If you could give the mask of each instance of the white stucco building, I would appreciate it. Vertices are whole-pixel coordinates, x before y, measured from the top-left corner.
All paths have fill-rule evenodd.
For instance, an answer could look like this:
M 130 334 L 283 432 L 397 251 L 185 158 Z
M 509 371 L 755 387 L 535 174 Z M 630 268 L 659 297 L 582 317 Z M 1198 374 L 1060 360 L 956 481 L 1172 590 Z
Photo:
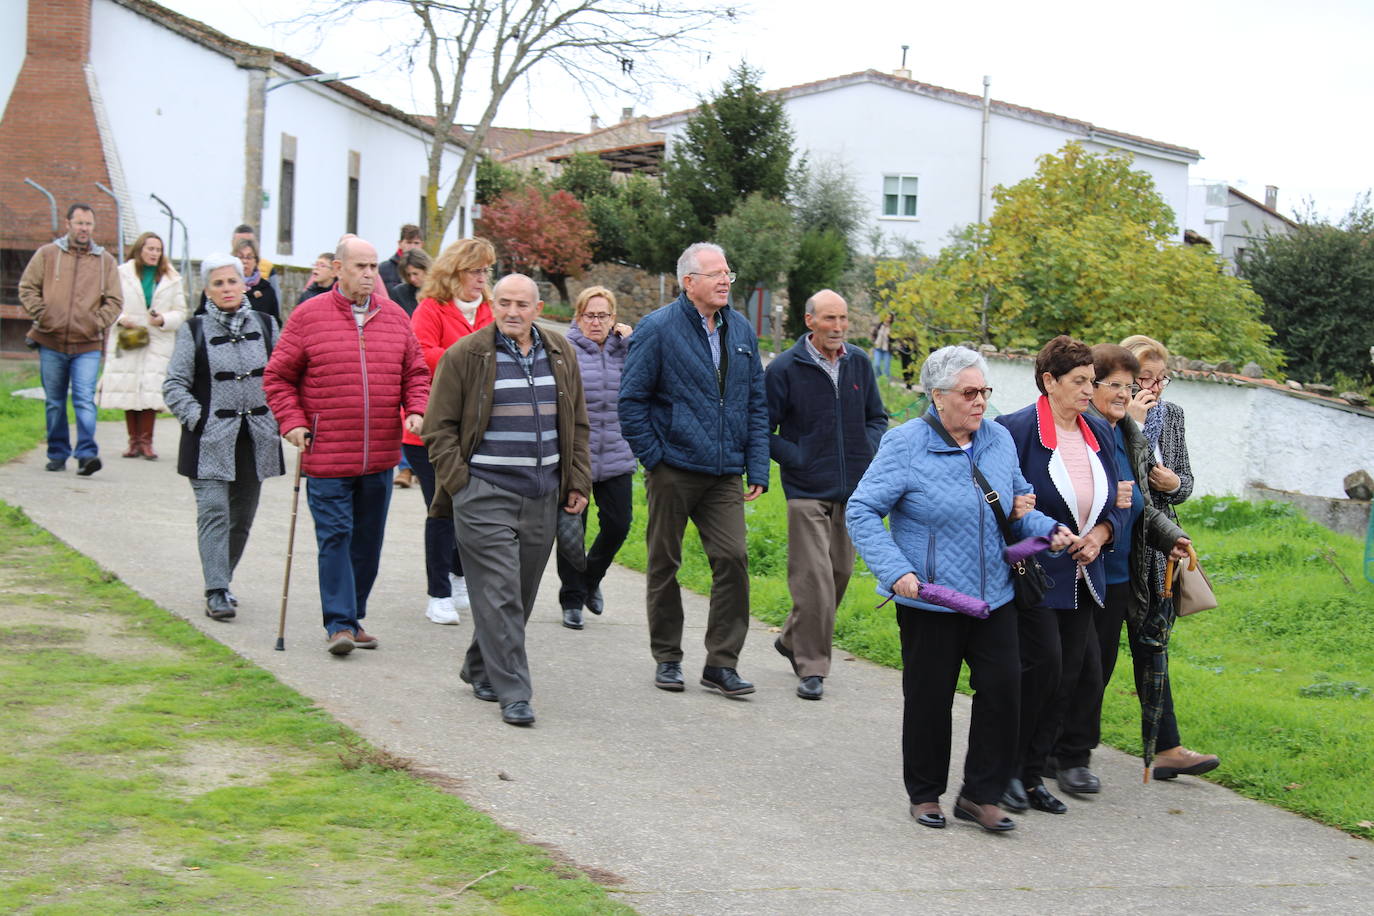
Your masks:
M 1187 229 L 1194 233 L 1196 239 L 1204 240 L 1225 259 L 1234 274 L 1247 249 L 1260 245 L 1267 233 L 1287 235 L 1297 224 L 1277 210 L 1277 187 L 1266 187 L 1266 199 L 1263 203 L 1222 182 L 1195 181 L 1189 188 L 1188 220 Z
M 845 164 L 869 200 L 869 222 L 888 236 L 912 240 L 933 256 L 947 243 L 951 231 L 978 221 L 982 148 L 983 98 L 915 81 L 906 76 L 870 70 L 777 90 L 795 132 L 795 149 L 812 160 L 831 159 Z M 1033 174 L 1038 156 L 1059 151 L 1068 141 L 1078 141 L 1091 152 L 1122 150 L 1134 155 L 1134 168 L 1151 174 L 1159 192 L 1174 210 L 1181 237 L 1188 200 L 1188 168 L 1201 157 L 1196 150 L 1109 130 L 1085 122 L 992 99 L 989 107 L 987 188 L 1013 184 Z M 650 120 L 649 128 L 666 134 L 668 156 L 693 111 L 685 111 Z
M 48 200 L 23 180 L 29 178 L 53 193 L 60 216 L 71 201 L 89 202 L 97 207 L 97 241 L 113 249 L 119 225 L 126 243 L 143 230 L 158 231 L 180 259 L 187 250 L 193 260 L 228 247 L 232 230 L 242 222 L 255 227 L 263 257 L 278 264 L 309 266 L 320 252 L 333 249 L 342 233 L 353 232 L 376 243 L 383 258 L 389 255 L 402 224 L 420 222 L 428 149 L 428 134 L 420 120 L 355 89 L 346 81 L 327 82 L 315 67 L 280 52 L 244 43 L 147 0 L 8 0 L 0 5 L 0 104 L 4 111 L 0 160 L 0 247 L 15 255 L 4 260 L 4 273 L 52 236 Z M 463 150 L 455 139 L 447 145 L 443 174 L 454 175 Z M 445 242 L 468 231 L 468 205 L 445 234 Z M 153 195 L 165 202 L 184 225 L 169 231 L 169 219 Z

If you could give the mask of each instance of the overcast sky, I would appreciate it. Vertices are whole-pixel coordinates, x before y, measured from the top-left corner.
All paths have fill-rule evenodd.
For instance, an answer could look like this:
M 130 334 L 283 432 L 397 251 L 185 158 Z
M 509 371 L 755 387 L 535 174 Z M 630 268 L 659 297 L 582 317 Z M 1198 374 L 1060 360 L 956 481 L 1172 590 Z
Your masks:
M 890 71 L 899 65 L 902 44 L 910 45 L 906 64 L 917 80 L 980 95 L 982 75 L 991 76 L 994 98 L 1201 151 L 1204 158 L 1191 169 L 1192 179 L 1226 181 L 1262 201 L 1266 184 L 1280 186 L 1279 209 L 1289 214 L 1309 197 L 1323 214 L 1338 218 L 1360 192 L 1374 186 L 1373 66 L 1374 4 L 1364 0 L 1208 0 L 1121 5 L 1094 0 L 992 0 L 963 4 L 920 4 L 873 0 L 756 0 L 738 24 L 712 26 L 705 49 L 671 59 L 679 88 L 659 86 L 587 102 L 579 89 L 557 71 L 538 72 L 509 95 L 496 122 L 502 126 L 586 131 L 593 111 L 609 124 L 625 106 L 654 115 L 689 107 L 722 83 L 732 65 L 743 59 L 763 71 L 764 88 L 776 88 L 871 68 Z M 410 15 L 403 7 L 383 5 L 377 14 L 395 17 L 398 26 L 360 20 L 331 30 L 326 41 L 279 24 L 309 0 L 160 0 L 237 38 L 287 51 L 327 71 L 365 75 L 354 86 L 408 111 L 431 112 L 431 88 L 378 58 L 378 51 L 405 35 Z M 477 94 L 463 119 L 477 118 Z

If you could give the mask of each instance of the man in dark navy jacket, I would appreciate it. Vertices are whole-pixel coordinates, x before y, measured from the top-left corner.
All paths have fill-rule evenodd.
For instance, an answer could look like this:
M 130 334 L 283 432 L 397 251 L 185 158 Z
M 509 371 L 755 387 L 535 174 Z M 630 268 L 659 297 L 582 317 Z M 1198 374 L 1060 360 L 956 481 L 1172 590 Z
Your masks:
M 796 694 L 804 699 L 819 700 L 823 694 L 823 680 L 829 673 L 835 614 L 851 576 L 855 554 L 845 523 L 845 504 L 875 454 L 888 420 L 878 392 L 872 366 L 862 350 L 844 342 L 849 324 L 845 299 L 827 288 L 806 301 L 805 321 L 809 331 L 768 366 L 764 376 L 769 412 L 771 457 L 779 464 L 788 509 L 788 582 L 794 605 L 774 648 L 789 660 L 800 681 Z
M 758 344 L 746 318 L 728 306 L 734 275 L 720 246 L 703 242 L 688 246 L 677 263 L 682 296 L 645 317 L 634 331 L 623 369 L 618 407 L 623 435 L 645 470 L 648 516 L 647 608 L 652 653 L 657 663 L 655 685 L 663 690 L 683 691 L 682 658 L 683 607 L 676 575 L 681 563 L 681 545 L 688 519 L 696 525 L 713 574 L 705 639 L 707 655 L 700 683 L 731 697 L 754 692 L 754 686 L 737 675 L 737 662 L 747 634 L 749 615 L 748 556 L 743 504 L 763 494 L 769 481 L 768 416 Z M 740 475 L 747 475 L 747 494 Z

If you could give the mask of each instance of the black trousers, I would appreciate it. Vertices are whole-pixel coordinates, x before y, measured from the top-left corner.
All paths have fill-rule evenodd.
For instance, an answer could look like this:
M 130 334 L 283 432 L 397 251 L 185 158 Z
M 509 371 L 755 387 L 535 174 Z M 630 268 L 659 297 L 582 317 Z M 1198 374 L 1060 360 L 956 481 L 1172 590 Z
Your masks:
M 980 804 L 997 803 L 1014 772 L 1019 708 L 1020 673 L 1016 608 L 1011 603 L 994 610 L 985 621 L 959 614 L 900 607 L 898 614 L 903 664 L 903 776 L 911 804 L 937 801 L 946 790 L 951 748 L 951 714 L 953 697 L 962 662 L 968 661 L 974 696 L 961 795 Z
M 451 584 L 448 577 L 449 573 L 461 578 L 464 574 L 460 555 L 457 547 L 454 525 L 450 518 L 434 518 L 427 515 L 425 522 L 425 557 L 428 597 L 451 597 Z M 425 447 L 403 443 L 403 450 L 413 472 L 420 482 L 427 511 L 435 497 L 436 487 L 435 474 Z
M 1096 605 L 1083 579 L 1078 581 L 1076 609 L 1039 609 L 1018 615 L 1022 679 L 1021 750 L 1019 768 L 1023 784 L 1028 787 L 1041 785 L 1051 750 L 1055 745 L 1071 698 L 1081 690 L 1101 693 L 1101 665 L 1092 610 Z M 1063 766 L 1074 765 L 1060 761 Z
M 1092 693 L 1081 689 L 1070 700 L 1061 732 L 1054 753 L 1061 766 L 1088 766 L 1092 749 L 1099 745 L 1101 733 L 1101 714 L 1106 686 L 1110 681 L 1118 659 L 1122 625 L 1125 621 L 1131 586 L 1128 582 L 1108 586 L 1105 607 L 1094 609 L 1094 621 L 1101 667 L 1101 688 Z M 1169 683 L 1166 676 L 1164 698 L 1156 746 L 1160 749 L 1169 749 L 1181 744 Z M 1152 650 L 1141 643 L 1133 625 L 1128 627 L 1128 644 L 1132 655 L 1135 683 L 1138 695 L 1143 691 L 1145 678 L 1149 670 Z M 1147 736 L 1142 715 L 1142 742 Z
M 585 572 L 579 572 L 564 559 L 561 553 L 557 553 L 557 569 L 560 580 L 560 607 L 581 607 L 589 594 L 597 588 L 629 533 L 633 512 L 633 475 L 628 473 L 593 483 L 593 496 L 598 512 L 599 532 L 588 552 Z M 583 511 L 584 520 L 590 507 Z

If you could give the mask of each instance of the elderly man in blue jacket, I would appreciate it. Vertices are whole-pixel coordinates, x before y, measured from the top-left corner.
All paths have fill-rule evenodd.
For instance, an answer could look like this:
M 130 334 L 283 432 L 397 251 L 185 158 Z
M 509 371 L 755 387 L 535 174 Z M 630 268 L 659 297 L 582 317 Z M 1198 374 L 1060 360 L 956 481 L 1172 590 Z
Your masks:
M 845 504 L 871 462 L 887 426 L 887 415 L 878 393 L 875 374 L 865 352 L 845 342 L 849 324 L 845 299 L 827 288 L 806 301 L 804 321 L 809 330 L 792 348 L 778 356 L 765 371 L 772 457 L 779 465 L 788 510 L 788 583 L 794 606 L 773 647 L 789 661 L 799 679 L 797 695 L 806 700 L 822 699 L 824 678 L 829 674 L 835 615 L 852 573 L 855 553 L 845 522 Z
M 681 545 L 688 519 L 695 523 L 713 572 L 705 641 L 707 654 L 700 684 L 732 697 L 754 692 L 754 686 L 740 677 L 736 669 L 749 624 L 748 558 L 743 506 L 766 491 L 769 471 L 769 422 L 758 342 L 745 316 L 729 308 L 730 290 L 735 277 L 720 246 L 701 241 L 686 248 L 676 264 L 683 292 L 677 299 L 646 316 L 633 333 L 623 371 L 618 406 L 623 435 L 645 469 L 648 516 L 647 612 L 657 688 L 683 691 L 682 658 L 683 607 L 676 575 L 681 563 Z

